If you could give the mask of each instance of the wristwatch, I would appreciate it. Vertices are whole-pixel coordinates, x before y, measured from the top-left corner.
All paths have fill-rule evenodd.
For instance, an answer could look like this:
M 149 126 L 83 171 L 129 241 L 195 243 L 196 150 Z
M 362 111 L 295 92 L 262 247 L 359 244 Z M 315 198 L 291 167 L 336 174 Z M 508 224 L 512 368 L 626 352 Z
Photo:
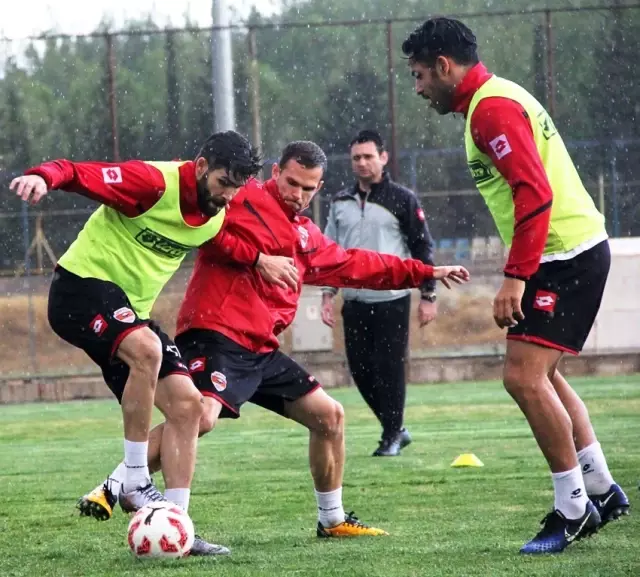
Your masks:
M 431 293 L 423 293 L 421 296 L 421 300 L 424 300 L 431 303 L 435 303 L 437 299 L 437 295 L 433 292 L 429 292 Z

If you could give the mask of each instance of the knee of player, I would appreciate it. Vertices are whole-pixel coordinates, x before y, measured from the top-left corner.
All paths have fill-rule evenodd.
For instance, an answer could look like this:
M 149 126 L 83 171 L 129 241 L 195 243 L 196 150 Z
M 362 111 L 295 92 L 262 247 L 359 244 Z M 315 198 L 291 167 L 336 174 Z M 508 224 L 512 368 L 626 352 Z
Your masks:
M 199 392 L 194 387 L 193 391 L 190 391 L 179 399 L 172 400 L 170 404 L 165 410 L 166 419 L 177 423 L 195 423 L 200 422 L 204 413 L 204 408 L 203 399 Z
M 511 362 L 507 360 L 504 367 L 503 376 L 503 384 L 506 390 L 511 394 L 517 393 L 524 385 L 524 373 L 520 364 Z
M 344 434 L 344 410 L 341 404 L 337 401 L 333 400 L 333 402 L 327 406 L 326 411 L 321 416 L 319 420 L 319 432 L 325 436 L 330 438 L 339 437 Z
M 162 344 L 158 336 L 148 328 L 144 328 L 135 331 L 126 336 L 122 342 L 118 350 L 118 356 L 124 360 L 129 366 L 131 371 L 136 372 L 151 372 L 157 377 L 162 361 L 163 355 Z
M 520 399 L 532 398 L 537 397 L 545 386 L 545 374 L 534 370 L 526 364 L 516 361 L 511 363 L 508 359 L 505 364 L 503 376 L 503 384 L 506 390 L 512 397 Z
M 218 413 L 215 409 L 215 407 L 213 404 L 209 404 L 205 403 L 202 414 L 200 418 L 199 433 L 200 438 L 213 430 L 217 422 L 218 417 Z

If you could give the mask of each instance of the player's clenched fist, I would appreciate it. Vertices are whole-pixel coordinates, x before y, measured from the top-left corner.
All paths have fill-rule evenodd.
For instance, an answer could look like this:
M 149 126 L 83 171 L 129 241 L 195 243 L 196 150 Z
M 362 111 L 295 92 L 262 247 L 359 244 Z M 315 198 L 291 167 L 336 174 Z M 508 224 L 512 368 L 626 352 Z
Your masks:
M 9 186 L 10 190 L 16 190 L 16 195 L 20 197 L 23 201 L 28 201 L 32 204 L 37 204 L 48 192 L 48 188 L 44 179 L 37 175 L 25 175 L 13 179 Z
M 451 282 L 458 284 L 462 284 L 468 282 L 470 278 L 470 275 L 468 271 L 465 267 L 457 265 L 451 266 L 442 266 L 434 267 L 433 272 L 433 278 L 440 280 L 449 290 L 451 287 Z

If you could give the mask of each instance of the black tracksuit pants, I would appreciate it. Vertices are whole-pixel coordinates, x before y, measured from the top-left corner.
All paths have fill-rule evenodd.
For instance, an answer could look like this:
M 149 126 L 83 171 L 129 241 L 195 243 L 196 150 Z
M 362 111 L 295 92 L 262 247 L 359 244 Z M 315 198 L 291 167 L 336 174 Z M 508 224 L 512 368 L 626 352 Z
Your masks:
M 381 423 L 383 431 L 383 438 L 390 438 L 402 429 L 403 423 L 406 389 L 405 362 L 408 341 L 411 295 L 394 300 L 377 303 L 365 303 L 357 301 L 345 301 L 342 312 L 344 328 L 346 354 L 351 374 L 362 396 Z

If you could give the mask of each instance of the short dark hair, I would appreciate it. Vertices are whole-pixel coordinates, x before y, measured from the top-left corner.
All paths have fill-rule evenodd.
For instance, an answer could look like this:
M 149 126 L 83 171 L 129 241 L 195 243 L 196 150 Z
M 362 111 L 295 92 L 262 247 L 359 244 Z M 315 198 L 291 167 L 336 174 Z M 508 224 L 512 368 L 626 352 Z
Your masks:
M 411 60 L 433 66 L 438 56 L 446 56 L 451 58 L 457 63 L 463 65 L 475 64 L 479 62 L 476 37 L 469 27 L 458 20 L 444 17 L 437 17 L 428 20 L 412 32 L 402 45 L 402 52 Z
M 247 138 L 232 130 L 214 133 L 208 137 L 201 147 L 196 158 L 202 157 L 206 159 L 210 170 L 221 168 L 226 169 L 230 175 L 244 182 L 252 177 L 257 175 L 262 168 L 262 161 L 260 155 Z
M 369 142 L 373 142 L 376 146 L 378 153 L 382 153 L 385 149 L 384 142 L 379 132 L 369 129 L 363 129 L 350 141 L 349 148 L 356 144 L 360 144 Z
M 309 141 L 293 141 L 285 146 L 279 161 L 280 168 L 284 168 L 289 161 L 293 160 L 297 162 L 307 169 L 320 167 L 326 172 L 327 166 L 327 159 L 326 155 L 320 146 L 313 142 Z

